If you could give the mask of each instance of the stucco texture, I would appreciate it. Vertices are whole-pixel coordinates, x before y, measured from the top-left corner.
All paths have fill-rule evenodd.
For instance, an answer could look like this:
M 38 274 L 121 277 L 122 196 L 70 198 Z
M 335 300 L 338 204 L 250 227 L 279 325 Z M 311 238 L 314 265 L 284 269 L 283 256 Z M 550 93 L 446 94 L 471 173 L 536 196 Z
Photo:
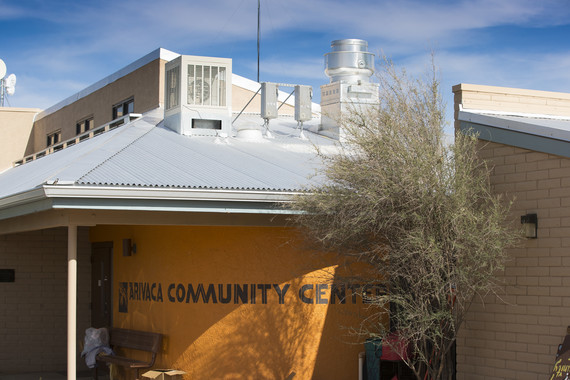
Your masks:
M 355 378 L 358 373 L 358 353 L 364 349 L 342 327 L 357 327 L 359 322 L 360 299 L 355 304 L 347 291 L 347 303 L 340 303 L 338 297 L 332 304 L 330 281 L 337 267 L 332 259 L 308 251 L 293 228 L 267 227 L 98 226 L 91 229 L 91 242 L 112 241 L 114 245 L 113 274 L 113 326 L 160 332 L 166 336 L 156 367 L 180 369 L 187 372 L 186 379 L 283 379 L 295 372 L 295 379 L 334 379 Z M 137 253 L 131 256 L 122 256 L 122 239 L 128 238 L 137 245 Z M 124 292 L 123 304 L 119 306 L 119 288 Z M 255 290 L 255 304 L 251 297 L 252 286 Z

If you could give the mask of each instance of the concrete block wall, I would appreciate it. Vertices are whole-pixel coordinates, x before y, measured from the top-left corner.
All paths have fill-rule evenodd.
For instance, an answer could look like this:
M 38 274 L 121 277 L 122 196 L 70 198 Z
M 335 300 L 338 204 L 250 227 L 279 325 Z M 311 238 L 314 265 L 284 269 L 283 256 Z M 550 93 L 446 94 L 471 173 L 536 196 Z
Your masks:
M 0 269 L 15 269 L 15 282 L 0 282 L 0 374 L 55 371 L 66 371 L 67 365 L 67 227 L 6 235 L 0 235 Z M 87 228 L 80 228 L 78 232 L 78 339 L 82 340 L 86 329 L 90 323 L 90 246 Z M 78 359 L 78 369 L 85 368 L 82 359 Z
M 457 120 L 457 115 L 460 103 L 464 109 L 519 113 L 545 115 L 560 116 L 570 116 L 570 93 L 564 93 L 510 88 L 468 84 L 459 84 L 452 87 L 454 95 L 455 126 L 458 127 Z
M 521 246 L 509 250 L 509 260 L 501 279 L 505 285 L 500 297 L 488 297 L 484 300 L 476 300 L 469 313 L 459 337 L 457 351 L 458 379 L 548 379 L 554 362 L 556 350 L 566 333 L 566 328 L 570 323 L 570 159 L 494 143 L 481 141 L 481 157 L 488 160 L 494 166 L 492 184 L 495 192 L 511 194 L 516 197 L 511 216 L 512 223 L 520 223 L 520 216 L 530 212 L 538 214 L 538 239 L 524 239 Z

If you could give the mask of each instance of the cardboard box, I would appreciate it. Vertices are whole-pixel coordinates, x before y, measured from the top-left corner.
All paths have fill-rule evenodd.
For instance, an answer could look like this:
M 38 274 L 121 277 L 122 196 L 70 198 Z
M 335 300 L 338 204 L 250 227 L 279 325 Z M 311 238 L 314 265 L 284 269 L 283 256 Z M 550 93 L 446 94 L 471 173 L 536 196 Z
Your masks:
M 181 380 L 183 375 L 187 373 L 179 370 L 170 369 L 155 369 L 142 374 L 142 377 L 154 380 Z

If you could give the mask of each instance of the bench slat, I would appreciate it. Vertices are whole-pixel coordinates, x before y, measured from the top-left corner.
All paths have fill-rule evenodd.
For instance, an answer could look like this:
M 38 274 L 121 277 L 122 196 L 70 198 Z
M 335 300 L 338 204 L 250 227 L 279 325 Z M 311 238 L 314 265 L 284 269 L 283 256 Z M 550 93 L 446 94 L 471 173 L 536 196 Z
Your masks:
M 110 328 L 110 344 L 115 351 L 118 347 L 148 352 L 152 354 L 150 361 L 145 361 L 114 355 L 101 355 L 97 356 L 97 362 L 112 363 L 127 368 L 135 370 L 135 379 L 139 379 L 139 369 L 148 368 L 153 367 L 158 351 L 160 350 L 162 339 L 162 334 L 149 332 L 116 328 Z M 97 365 L 94 370 L 94 378 L 97 379 Z

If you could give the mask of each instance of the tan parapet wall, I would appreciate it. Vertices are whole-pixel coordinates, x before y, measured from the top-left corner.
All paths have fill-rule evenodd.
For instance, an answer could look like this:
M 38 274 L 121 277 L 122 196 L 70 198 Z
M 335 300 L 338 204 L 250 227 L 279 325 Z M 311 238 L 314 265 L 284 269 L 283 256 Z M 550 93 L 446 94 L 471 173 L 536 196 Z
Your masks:
M 570 116 L 570 94 L 566 93 L 531 90 L 512 88 L 480 85 L 466 84 L 462 83 L 452 87 L 454 95 L 454 102 L 455 120 L 457 120 L 457 113 L 461 104 L 463 110 L 480 110 L 531 114 L 561 116 Z
M 26 155 L 46 149 L 46 136 L 60 129 L 62 142 L 76 136 L 76 123 L 88 117 L 93 117 L 95 127 L 103 125 L 112 120 L 112 110 L 113 106 L 130 98 L 134 98 L 134 113 L 143 113 L 158 107 L 163 104 L 164 84 L 164 65 L 166 61 L 157 59 L 81 98 L 72 103 L 46 115 L 40 115 L 34 126 L 34 141 L 32 146 L 26 151 Z
M 42 110 L 33 108 L 16 108 L 2 107 L 0 110 L 0 141 L 2 141 L 2 148 L 0 151 L 0 171 L 10 168 L 13 162 L 23 157 L 29 144 L 32 144 L 31 139 L 33 123 L 35 117 Z

